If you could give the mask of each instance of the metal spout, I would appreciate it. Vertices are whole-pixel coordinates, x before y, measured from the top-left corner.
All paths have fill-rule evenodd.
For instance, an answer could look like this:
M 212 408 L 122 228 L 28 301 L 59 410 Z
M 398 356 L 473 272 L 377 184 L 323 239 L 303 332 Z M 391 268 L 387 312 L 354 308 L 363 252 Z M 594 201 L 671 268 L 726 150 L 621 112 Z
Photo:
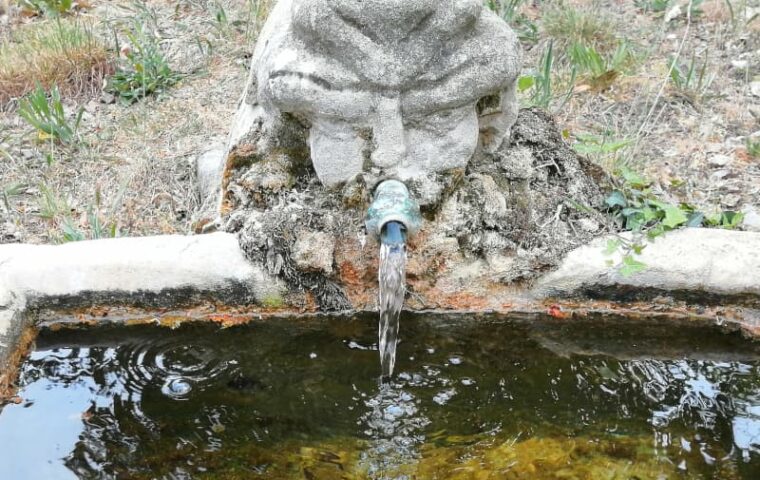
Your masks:
M 406 186 L 398 180 L 386 180 L 379 184 L 375 191 L 373 202 L 368 209 L 365 223 L 368 234 L 385 244 L 404 244 L 409 236 L 414 235 L 420 228 L 422 219 L 420 213 L 419 205 L 412 199 Z

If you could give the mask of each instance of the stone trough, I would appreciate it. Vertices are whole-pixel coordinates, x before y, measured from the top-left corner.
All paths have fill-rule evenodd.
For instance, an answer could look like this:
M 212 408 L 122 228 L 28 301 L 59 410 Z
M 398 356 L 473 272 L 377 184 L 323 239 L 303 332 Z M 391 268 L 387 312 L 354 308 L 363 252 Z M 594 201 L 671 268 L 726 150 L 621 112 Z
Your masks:
M 14 371 L 9 363 L 25 329 L 34 325 L 41 311 L 76 312 L 89 322 L 99 319 L 91 307 L 136 306 L 160 320 L 162 313 L 206 304 L 210 313 L 236 312 L 250 316 L 300 314 L 310 312 L 283 305 L 284 283 L 269 275 L 264 268 L 246 259 L 234 235 L 225 233 L 192 236 L 166 236 L 96 240 L 56 246 L 38 245 L 0 245 L 0 360 L 3 372 Z M 472 305 L 461 304 L 461 311 L 502 312 L 548 312 L 570 317 L 573 311 L 610 311 L 660 315 L 687 316 L 732 324 L 755 336 L 760 335 L 760 233 L 699 229 L 684 229 L 665 236 L 647 247 L 640 258 L 649 268 L 630 277 L 621 276 L 603 252 L 605 237 L 570 252 L 557 269 L 529 285 L 494 288 L 486 301 L 463 288 L 462 294 L 471 293 Z M 376 287 L 367 284 L 367 289 L 374 292 Z
M 699 229 L 678 230 L 649 243 L 640 256 L 647 269 L 627 278 L 619 273 L 620 254 L 604 255 L 610 225 L 603 211 L 606 174 L 569 148 L 550 116 L 538 110 L 518 110 L 514 86 L 521 67 L 518 39 L 506 23 L 483 6 L 481 1 L 392 0 L 397 8 L 387 8 L 387 0 L 366 0 L 358 11 L 355 2 L 343 0 L 280 0 L 272 11 L 254 52 L 249 79 L 226 145 L 213 148 L 195 162 L 202 206 L 194 216 L 194 235 L 96 240 L 57 246 L 0 245 L 0 387 L 11 384 L 19 350 L 34 337 L 27 331 L 46 315 L 90 322 L 137 317 L 158 320 L 207 318 L 234 322 L 264 316 L 376 310 L 378 249 L 363 230 L 366 211 L 377 185 L 389 179 L 401 180 L 422 209 L 422 230 L 409 240 L 406 309 L 481 312 L 545 312 L 569 320 L 575 312 L 612 311 L 634 316 L 677 316 L 721 323 L 760 336 L 760 233 Z

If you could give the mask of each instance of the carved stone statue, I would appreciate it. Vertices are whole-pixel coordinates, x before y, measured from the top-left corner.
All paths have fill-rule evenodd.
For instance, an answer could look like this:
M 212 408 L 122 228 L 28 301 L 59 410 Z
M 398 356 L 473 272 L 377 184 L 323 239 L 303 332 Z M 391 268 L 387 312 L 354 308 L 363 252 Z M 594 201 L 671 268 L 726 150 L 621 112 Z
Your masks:
M 515 35 L 505 22 L 483 6 L 481 0 L 278 0 L 256 44 L 248 88 L 231 135 L 228 151 L 247 139 L 252 129 L 282 130 L 283 117 L 294 118 L 307 129 L 310 157 L 320 181 L 328 187 L 339 185 L 366 171 L 376 178 L 425 179 L 429 174 L 465 167 L 480 143 L 489 152 L 499 147 L 516 119 L 515 81 L 519 71 L 519 46 Z M 276 149 L 278 141 L 269 140 L 268 147 Z

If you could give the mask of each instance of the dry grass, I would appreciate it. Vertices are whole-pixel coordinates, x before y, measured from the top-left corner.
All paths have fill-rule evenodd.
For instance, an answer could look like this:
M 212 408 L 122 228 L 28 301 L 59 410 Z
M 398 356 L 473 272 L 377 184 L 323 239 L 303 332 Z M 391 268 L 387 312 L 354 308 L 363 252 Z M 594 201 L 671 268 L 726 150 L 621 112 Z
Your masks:
M 724 0 L 704 0 L 703 15 L 695 16 L 687 29 L 686 14 L 664 23 L 662 13 L 649 12 L 633 1 L 605 0 L 548 0 L 544 2 L 524 2 L 518 6 L 538 28 L 538 41 L 524 41 L 524 74 L 530 74 L 552 39 L 557 59 L 552 70 L 556 98 L 551 106 L 562 129 L 574 139 L 578 133 L 635 141 L 632 145 L 599 160 L 612 168 L 620 159 L 658 182 L 675 200 L 693 203 L 706 211 L 731 197 L 737 208 L 745 204 L 760 209 L 760 161 L 747 153 L 746 138 L 758 129 L 758 98 L 750 94 L 749 83 L 760 75 L 760 36 L 752 34 L 760 25 L 760 17 L 750 22 L 748 16 L 760 8 L 760 0 L 732 0 L 734 21 Z M 149 22 L 172 69 L 184 74 L 183 80 L 160 95 L 131 104 L 87 102 L 62 91 L 67 108 L 78 101 L 86 109 L 79 132 L 82 141 L 70 150 L 38 141 L 15 111 L 0 112 L 0 189 L 18 184 L 27 186 L 12 198 L 10 212 L 5 216 L 0 204 L 0 239 L 6 218 L 21 235 L 16 240 L 35 243 L 55 241 L 60 235 L 60 219 L 66 214 L 81 231 L 89 231 L 87 213 L 100 193 L 106 221 L 114 220 L 129 236 L 187 232 L 197 202 L 189 160 L 225 139 L 245 83 L 255 36 L 274 2 L 270 0 L 190 0 L 172 3 L 165 0 L 97 0 L 86 15 L 108 41 L 139 14 Z M 595 48 L 606 57 L 624 40 L 629 40 L 636 56 L 636 64 L 622 70 L 605 89 L 591 89 L 582 72 L 573 78 L 567 50 L 576 41 Z M 675 94 L 667 67 L 685 38 L 679 61 L 687 65 L 692 57 L 708 58 L 707 71 L 718 75 L 696 106 Z M 11 23 L 10 33 L 0 33 L 0 38 L 21 37 L 28 31 L 51 29 L 53 21 L 41 17 Z M 44 191 L 47 187 L 65 206 L 54 219 L 45 218 Z M 712 167 L 708 160 L 717 155 L 728 155 L 733 161 L 724 167 Z M 9 70 L 8 52 L 0 54 L 0 73 Z M 84 94 L 97 92 L 102 84 L 94 81 Z M 16 42 L 12 49 L 34 50 Z M 20 50 L 12 53 L 18 59 L 28 55 Z M 671 187 L 673 179 L 683 186 Z
M 617 43 L 616 34 L 616 24 L 610 16 L 600 12 L 598 8 L 588 7 L 574 8 L 564 2 L 560 2 L 549 7 L 544 11 L 541 19 L 544 32 L 560 46 L 566 47 L 576 43 L 592 46 L 601 51 L 608 51 L 614 49 Z
M 100 91 L 104 78 L 113 71 L 112 56 L 103 44 L 93 34 L 92 27 L 85 20 L 69 19 L 57 19 L 27 25 L 16 30 L 0 46 L 0 109 L 8 109 L 15 105 L 18 99 L 33 90 L 38 81 L 46 90 L 57 84 L 63 96 L 69 98 L 82 97 Z

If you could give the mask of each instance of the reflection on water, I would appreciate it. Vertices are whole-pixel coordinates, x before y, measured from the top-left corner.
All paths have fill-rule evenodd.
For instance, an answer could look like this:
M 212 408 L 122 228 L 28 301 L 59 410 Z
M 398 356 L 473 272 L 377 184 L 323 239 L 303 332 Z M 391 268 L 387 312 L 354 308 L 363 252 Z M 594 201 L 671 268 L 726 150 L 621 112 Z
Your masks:
M 397 373 L 390 383 L 378 383 L 375 316 L 303 321 L 276 321 L 226 329 L 205 325 L 187 325 L 173 331 L 154 327 L 107 328 L 43 333 L 22 372 L 22 404 L 6 406 L 0 415 L 0 445 L 14 445 L 0 450 L 0 479 L 121 478 L 428 479 L 681 478 L 760 479 L 760 345 L 704 328 L 638 323 L 634 329 L 623 320 L 563 322 L 540 318 L 402 316 L 403 330 L 398 349 Z

